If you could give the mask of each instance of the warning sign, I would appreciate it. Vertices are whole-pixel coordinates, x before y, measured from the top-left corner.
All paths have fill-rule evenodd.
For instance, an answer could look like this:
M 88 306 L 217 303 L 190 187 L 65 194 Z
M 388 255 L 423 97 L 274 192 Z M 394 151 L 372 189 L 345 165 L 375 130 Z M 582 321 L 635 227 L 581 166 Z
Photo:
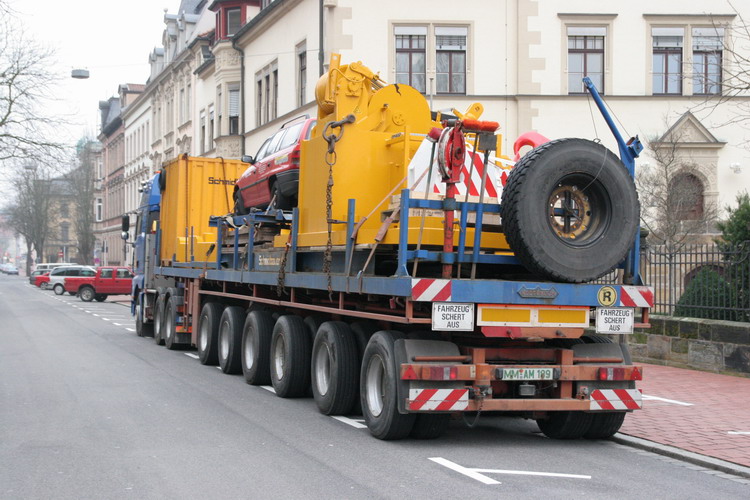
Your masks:
M 599 333 L 622 334 L 633 332 L 634 318 L 634 308 L 597 308 L 596 313 L 596 331 Z
M 432 313 L 432 329 L 436 331 L 473 331 L 474 327 L 474 304 L 446 302 L 434 302 Z

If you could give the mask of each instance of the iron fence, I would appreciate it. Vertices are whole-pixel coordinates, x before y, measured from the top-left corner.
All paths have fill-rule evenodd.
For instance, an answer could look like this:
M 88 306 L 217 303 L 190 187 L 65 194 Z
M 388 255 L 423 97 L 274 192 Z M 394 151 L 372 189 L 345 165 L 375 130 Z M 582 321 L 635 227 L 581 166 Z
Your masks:
M 672 248 L 666 245 L 652 246 L 641 249 L 640 273 L 645 284 L 653 287 L 655 303 L 651 313 L 680 316 L 738 321 L 750 321 L 750 241 L 737 245 L 702 244 L 688 245 Z M 617 282 L 617 272 L 600 278 L 597 282 Z

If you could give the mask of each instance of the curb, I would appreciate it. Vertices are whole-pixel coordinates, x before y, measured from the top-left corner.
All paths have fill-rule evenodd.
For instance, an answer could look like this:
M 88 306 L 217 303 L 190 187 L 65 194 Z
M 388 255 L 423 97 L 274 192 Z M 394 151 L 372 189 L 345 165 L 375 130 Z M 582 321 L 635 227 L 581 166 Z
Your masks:
M 609 439 L 617 443 L 641 449 L 672 458 L 692 463 L 707 468 L 739 476 L 750 479 L 750 468 L 737 464 L 712 457 L 684 450 L 644 439 L 618 433 Z

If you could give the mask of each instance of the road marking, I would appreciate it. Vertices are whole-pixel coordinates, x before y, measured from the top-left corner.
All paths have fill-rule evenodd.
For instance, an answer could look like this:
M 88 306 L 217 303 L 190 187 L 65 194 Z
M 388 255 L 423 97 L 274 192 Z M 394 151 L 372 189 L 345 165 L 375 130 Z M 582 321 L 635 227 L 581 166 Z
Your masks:
M 135 332 L 135 329 L 129 328 L 125 328 L 126 330 L 131 332 Z
M 90 313 L 97 317 L 99 317 L 99 315 L 95 313 Z
M 191 353 L 184 353 L 185 355 L 194 359 L 199 359 L 199 356 L 197 354 Z
M 108 318 L 102 317 L 100 318 L 103 319 L 105 321 L 112 321 Z M 96 314 L 95 316 L 97 316 Z
M 693 404 L 691 403 L 684 402 L 673 400 L 663 398 L 654 396 L 651 396 L 643 394 L 642 397 L 643 400 L 656 400 L 672 404 L 680 405 L 685 406 L 693 406 Z
M 578 479 L 591 479 L 591 475 L 586 475 L 559 473 L 553 473 L 533 471 L 524 471 L 496 469 L 472 468 L 464 467 L 441 457 L 428 458 L 430 460 L 488 485 L 495 484 L 502 484 L 502 483 L 484 475 L 485 473 L 496 474 L 525 475 L 533 476 L 554 477 Z
M 750 431 L 729 431 L 728 434 L 731 435 L 750 435 Z
M 222 370 L 221 366 L 216 366 L 217 369 Z
M 116 326 L 123 326 L 122 324 L 113 322 L 112 324 Z
M 368 427 L 360 422 L 364 422 L 364 420 L 354 419 L 342 416 L 332 416 L 334 419 L 358 429 L 364 429 Z
M 267 386 L 263 385 L 264 386 L 258 386 L 266 390 L 275 394 L 276 393 L 275 389 L 271 386 Z

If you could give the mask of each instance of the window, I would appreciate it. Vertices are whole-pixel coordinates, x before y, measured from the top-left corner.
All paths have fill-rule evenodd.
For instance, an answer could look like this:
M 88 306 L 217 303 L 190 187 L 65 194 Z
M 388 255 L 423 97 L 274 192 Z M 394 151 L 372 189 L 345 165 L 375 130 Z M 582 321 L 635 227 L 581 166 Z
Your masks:
M 222 109 L 223 109 L 222 102 L 222 97 L 223 97 L 221 84 L 216 89 L 217 93 L 216 98 L 216 104 L 218 120 L 218 125 L 217 136 L 222 136 L 222 116 L 223 118 Z
M 675 176 L 670 183 L 669 195 L 672 201 L 671 205 L 673 206 L 679 220 L 698 220 L 703 216 L 704 208 L 704 186 L 700 179 L 691 173 L 680 173 Z
M 60 203 L 59 208 L 60 216 L 65 218 L 69 217 L 69 208 L 67 203 L 63 202 L 64 203 Z
M 396 83 L 410 85 L 422 93 L 426 93 L 426 41 L 427 27 L 416 27 L 396 26 L 394 30 L 396 40 Z
M 278 146 L 278 150 L 283 150 L 292 146 L 298 141 L 304 124 L 304 122 L 300 122 L 291 126 L 287 128 L 285 133 Z
M 69 229 L 69 225 L 68 223 L 64 223 L 60 225 L 61 233 L 61 240 L 64 241 L 68 241 L 70 238 Z
M 722 28 L 693 28 L 692 33 L 693 57 L 693 94 L 719 94 L 721 90 L 722 54 L 724 32 Z
M 682 94 L 682 59 L 684 28 L 652 28 L 653 50 L 653 94 Z
M 567 31 L 568 37 L 568 93 L 573 94 L 584 93 L 585 89 L 582 80 L 587 75 L 600 93 L 604 93 L 604 47 L 606 32 L 606 27 L 568 27 Z
M 275 61 L 256 74 L 256 126 L 262 125 L 276 118 L 278 109 L 278 75 L 277 62 Z
M 435 27 L 436 41 L 436 73 L 437 93 L 466 94 L 466 59 L 467 27 Z
M 111 269 L 101 269 L 100 274 L 100 278 L 109 279 L 113 278 L 113 269 L 109 268 Z
M 190 120 L 191 118 L 190 113 L 191 115 L 191 105 L 192 91 L 192 87 L 191 83 L 188 83 L 187 88 L 185 103 L 186 119 Z
M 201 154 L 206 153 L 206 115 L 204 110 L 200 110 L 200 148 Z
M 300 107 L 306 104 L 307 68 L 307 62 L 306 43 L 303 43 L 297 46 L 297 106 Z
M 185 89 L 181 87 L 180 91 L 179 112 L 179 123 L 181 124 L 186 121 L 185 94 Z
M 229 135 L 235 135 L 239 134 L 240 95 L 240 87 L 238 83 L 228 85 L 228 106 L 229 128 Z
M 232 36 L 240 29 L 241 25 L 241 8 L 232 8 L 226 10 L 226 25 L 227 27 L 226 32 L 227 36 Z
M 214 131 L 215 123 L 214 108 L 212 104 L 208 109 L 208 123 L 207 125 L 208 129 L 208 133 L 207 146 L 210 150 L 214 148 Z
M 96 222 L 101 222 L 103 219 L 103 200 L 101 197 L 97 197 L 95 201 L 95 218 Z
M 117 271 L 117 275 L 116 273 L 117 278 L 131 278 L 132 276 L 128 269 L 122 268 L 118 268 Z
M 96 272 L 92 269 L 88 268 L 85 268 L 80 271 L 80 275 L 88 277 L 95 276 Z

